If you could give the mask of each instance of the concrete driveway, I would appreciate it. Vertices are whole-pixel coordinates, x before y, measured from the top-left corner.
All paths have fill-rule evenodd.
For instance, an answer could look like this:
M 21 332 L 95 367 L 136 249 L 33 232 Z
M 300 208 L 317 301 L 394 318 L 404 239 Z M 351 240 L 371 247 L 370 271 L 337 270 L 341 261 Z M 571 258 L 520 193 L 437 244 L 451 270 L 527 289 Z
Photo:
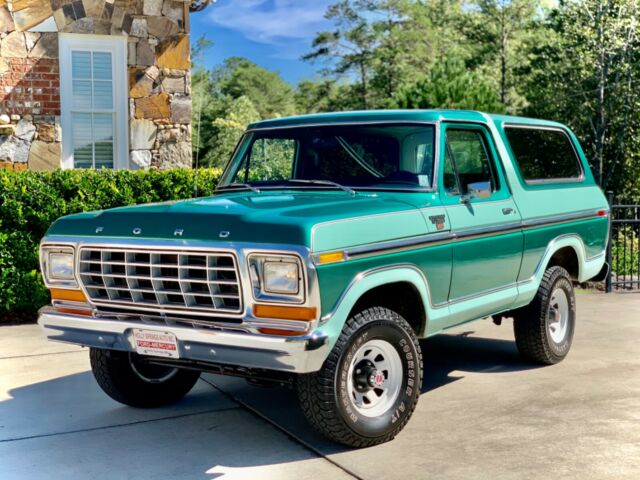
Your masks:
M 521 361 L 513 343 L 510 321 L 498 327 L 487 321 L 474 323 L 421 342 L 425 357 L 426 377 L 419 406 L 407 428 L 391 443 L 365 450 L 349 450 L 327 441 L 309 429 L 297 408 L 294 392 L 279 388 L 264 389 L 249 386 L 242 380 L 205 375 L 184 402 L 171 407 L 145 411 L 127 408 L 112 401 L 99 390 L 90 373 L 87 350 L 43 341 L 36 326 L 0 327 L 0 479 L 60 478 L 69 479 L 101 478 L 288 479 L 408 479 L 639 479 L 640 471 L 640 294 L 578 295 L 579 322 L 572 352 L 565 362 L 552 367 L 539 368 Z

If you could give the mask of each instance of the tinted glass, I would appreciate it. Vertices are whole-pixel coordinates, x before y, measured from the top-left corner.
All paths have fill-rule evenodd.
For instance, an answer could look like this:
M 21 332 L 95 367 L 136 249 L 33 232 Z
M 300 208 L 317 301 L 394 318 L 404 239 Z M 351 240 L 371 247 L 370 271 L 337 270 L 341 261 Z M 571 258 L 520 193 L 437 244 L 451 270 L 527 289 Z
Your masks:
M 245 162 L 245 168 L 249 167 L 245 172 L 241 172 L 241 177 L 246 173 L 246 180 L 250 182 L 274 180 L 281 180 L 290 178 L 295 158 L 296 150 L 296 143 L 294 140 L 282 138 L 261 138 L 256 140 L 253 144 Z
M 526 181 L 565 179 L 579 178 L 582 173 L 579 160 L 568 136 L 563 131 L 529 128 L 506 127 L 505 132 L 522 177 Z
M 288 128 L 253 132 L 244 139 L 248 145 L 242 158 L 233 158 L 231 168 L 223 181 L 223 185 L 230 183 L 258 183 L 262 186 L 277 186 L 294 179 L 330 181 L 353 187 L 386 188 L 430 187 L 433 169 L 434 145 L 434 130 L 432 126 L 418 125 L 379 125 L 373 126 L 346 125 L 340 126 Z
M 497 190 L 497 184 L 483 134 L 480 130 L 446 129 L 446 146 L 444 172 L 444 185 L 448 194 L 453 195 L 468 194 L 470 186 L 483 187 L 488 186 L 490 190 Z

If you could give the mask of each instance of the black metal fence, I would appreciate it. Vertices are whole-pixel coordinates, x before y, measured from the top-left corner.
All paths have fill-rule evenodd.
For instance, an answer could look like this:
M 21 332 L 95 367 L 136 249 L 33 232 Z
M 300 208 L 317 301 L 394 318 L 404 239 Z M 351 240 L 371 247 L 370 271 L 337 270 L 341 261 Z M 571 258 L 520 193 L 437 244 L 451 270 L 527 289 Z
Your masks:
M 607 251 L 607 261 L 610 266 L 609 274 L 606 279 L 606 291 L 640 289 L 640 205 L 636 202 L 622 201 L 618 204 L 614 204 L 614 196 L 610 191 L 608 195 L 611 212 L 611 224 L 610 239 Z

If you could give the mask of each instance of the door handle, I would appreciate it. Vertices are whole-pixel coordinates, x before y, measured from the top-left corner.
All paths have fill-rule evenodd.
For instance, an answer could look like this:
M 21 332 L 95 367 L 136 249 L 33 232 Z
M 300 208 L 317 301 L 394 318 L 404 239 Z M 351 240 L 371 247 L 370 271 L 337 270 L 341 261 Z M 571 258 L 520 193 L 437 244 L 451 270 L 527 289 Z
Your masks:
M 516 211 L 512 208 L 504 208 L 503 207 L 502 212 L 505 215 L 509 215 L 515 212 Z

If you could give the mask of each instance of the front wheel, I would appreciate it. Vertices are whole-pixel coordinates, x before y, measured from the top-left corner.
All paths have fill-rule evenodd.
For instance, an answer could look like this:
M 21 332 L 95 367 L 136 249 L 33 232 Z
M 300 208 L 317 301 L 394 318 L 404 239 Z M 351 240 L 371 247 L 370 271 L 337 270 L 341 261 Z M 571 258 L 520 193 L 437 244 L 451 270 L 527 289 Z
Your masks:
M 175 368 L 152 365 L 147 363 L 136 353 L 90 348 L 90 362 L 95 379 L 104 392 L 113 399 L 126 405 L 141 408 L 154 408 L 177 402 L 191 390 L 200 376 L 200 372 Z
M 335 346 L 320 371 L 300 376 L 297 383 L 299 398 L 302 409 L 311 424 L 322 433 L 335 441 L 354 447 L 365 447 L 383 443 L 392 439 L 405 427 L 417 404 L 422 381 L 422 352 L 411 326 L 400 316 L 391 310 L 379 307 L 373 307 L 359 313 L 347 321 Z
M 558 266 L 554 266 L 547 269 L 535 298 L 529 305 L 514 312 L 514 330 L 517 347 L 524 357 L 535 362 L 549 365 L 558 363 L 566 357 L 572 344 L 576 320 L 576 305 L 574 291 L 570 276 L 564 268 Z

